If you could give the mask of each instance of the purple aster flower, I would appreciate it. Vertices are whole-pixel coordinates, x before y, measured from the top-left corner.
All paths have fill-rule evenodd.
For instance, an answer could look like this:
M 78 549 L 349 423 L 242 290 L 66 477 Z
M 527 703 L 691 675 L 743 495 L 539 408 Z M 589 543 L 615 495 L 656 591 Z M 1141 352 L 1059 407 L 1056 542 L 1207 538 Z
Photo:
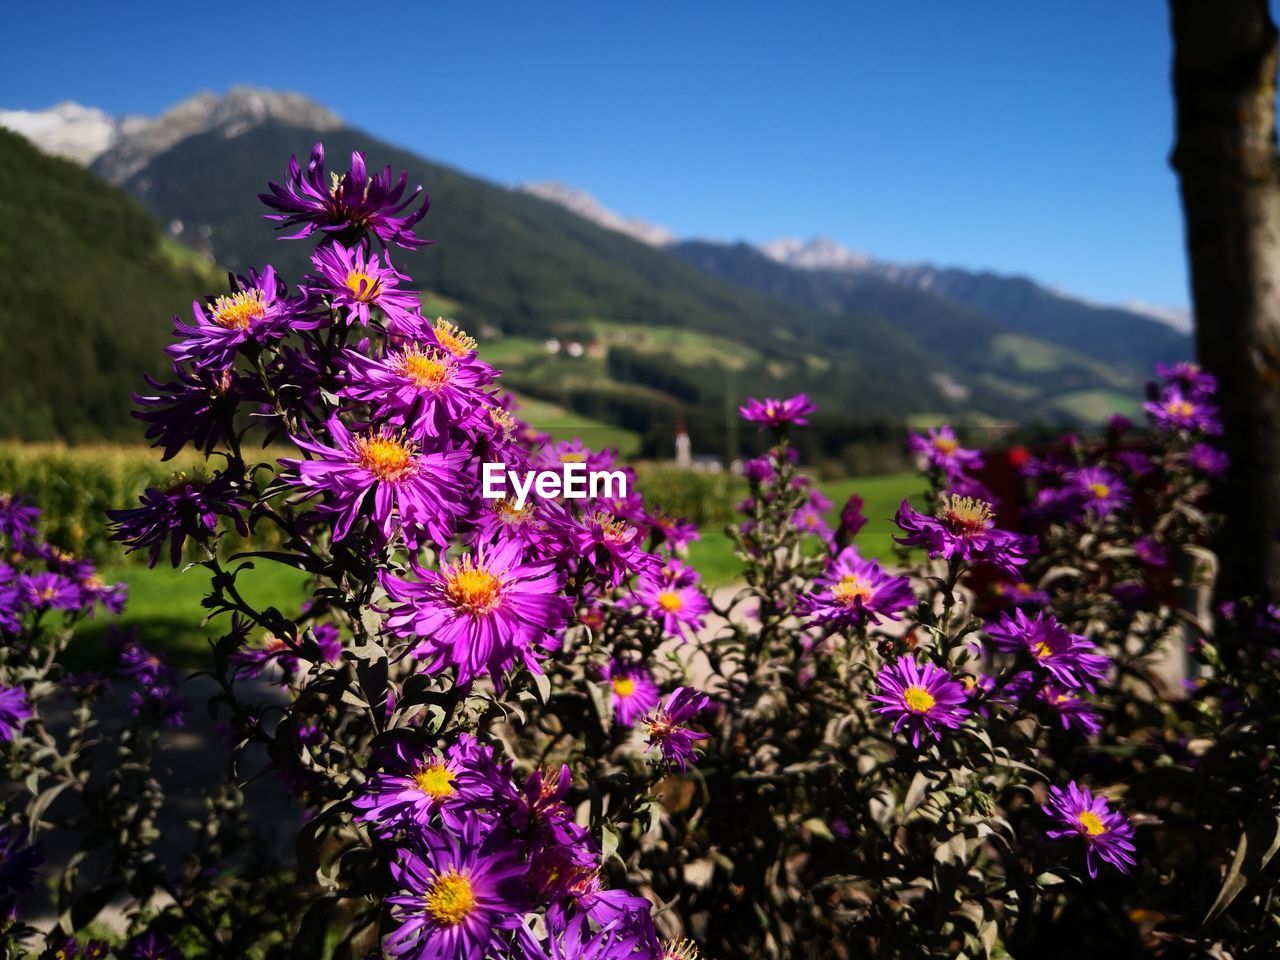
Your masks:
M 608 449 L 596 451 L 585 446 L 580 439 L 575 438 L 540 448 L 533 457 L 532 465 L 536 469 L 547 469 L 559 472 L 564 465 L 572 463 L 583 463 L 588 472 L 603 471 L 614 468 L 616 457 L 613 451 Z
M 223 474 L 208 480 L 180 475 L 163 489 L 149 488 L 141 497 L 142 506 L 131 509 L 106 511 L 113 527 L 111 537 L 129 545 L 128 552 L 145 548 L 149 551 L 149 566 L 155 567 L 167 541 L 171 563 L 175 568 L 181 563 L 183 546 L 188 536 L 203 541 L 217 530 L 219 515 L 230 518 L 241 536 L 248 536 L 248 529 L 240 513 L 241 504 L 232 494 L 230 483 Z
M 568 519 L 565 509 L 559 502 L 537 498 L 531 492 L 522 505 L 518 505 L 514 497 L 478 500 L 475 508 L 477 512 L 472 521 L 475 527 L 476 542 L 480 544 L 516 542 L 535 556 L 545 557 L 558 552 L 563 542 Z
M 602 676 L 609 683 L 616 721 L 621 726 L 632 727 L 640 717 L 647 715 L 657 707 L 660 699 L 659 690 L 649 670 L 639 661 L 615 658 L 605 665 Z
M 997 580 L 991 584 L 992 593 L 999 599 L 1016 606 L 1023 607 L 1044 607 L 1050 603 L 1051 598 L 1047 591 L 1036 589 L 1030 584 L 1020 580 Z
M 808 424 L 807 416 L 817 410 L 816 405 L 809 401 L 805 394 L 802 393 L 784 400 L 767 398 L 763 401 L 748 397 L 746 404 L 739 407 L 739 414 L 745 420 L 761 427 L 767 426 L 780 429 L 789 425 L 803 426 Z
M 1119 436 L 1129 432 L 1133 428 L 1134 424 L 1130 418 L 1121 414 L 1117 413 L 1111 416 L 1108 421 L 1108 431 L 1114 435 Z
M 1092 706 L 1075 692 L 1046 683 L 1039 691 L 1037 697 L 1058 719 L 1064 729 L 1075 729 L 1087 736 L 1092 736 L 1098 733 L 1102 726 L 1102 721 Z
M 108 612 L 118 615 L 122 613 L 126 605 L 128 592 L 128 584 L 123 582 L 108 584 L 100 576 L 93 574 L 83 579 L 80 583 L 83 599 L 86 604 L 100 603 Z
M 806 504 L 795 511 L 791 517 L 791 524 L 805 534 L 815 536 L 829 544 L 833 541 L 833 533 L 827 524 L 823 512 L 811 504 Z
M 1069 472 L 1065 478 L 1081 495 L 1085 509 L 1098 518 L 1106 517 L 1128 501 L 1128 491 L 1124 484 L 1114 473 L 1100 466 L 1090 466 Z
M 897 620 L 901 611 L 915 604 L 916 599 L 907 577 L 888 575 L 877 562 L 862 558 L 854 547 L 848 547 L 834 558 L 822 575 L 814 580 L 814 592 L 800 598 L 799 608 L 809 619 L 809 623 L 825 626 L 832 630 L 845 630 L 867 621 L 878 622 L 886 619 Z
M 76 960 L 80 955 L 79 944 L 73 935 L 59 940 L 50 940 L 47 946 L 38 956 L 38 960 Z
M 922 455 L 930 468 L 938 470 L 947 477 L 957 477 L 983 466 L 982 456 L 978 451 L 962 448 L 951 426 L 943 425 L 935 428 L 928 428 L 926 435 L 910 433 L 908 437 L 908 446 L 911 451 Z
M 299 239 L 319 229 L 330 237 L 352 245 L 371 233 L 383 244 L 394 243 L 411 250 L 430 242 L 417 237 L 411 228 L 428 213 L 429 198 L 422 194 L 422 204 L 417 210 L 406 212 L 423 191 L 419 185 L 406 197 L 408 174 L 403 172 L 394 184 L 390 165 L 382 173 L 368 176 L 363 152 L 353 152 L 350 169 L 340 177 L 334 173 L 330 183 L 326 178 L 323 144 L 316 143 L 304 174 L 295 156 L 291 157 L 284 183 L 270 182 L 269 193 L 259 194 L 259 200 L 278 213 L 264 216 L 281 223 L 281 228 L 300 226 L 299 230 L 283 239 Z
M 1030 618 L 1022 609 L 1002 615 L 986 629 L 997 650 L 1011 653 L 1026 652 L 1037 665 L 1054 677 L 1057 682 L 1068 687 L 1092 689 L 1093 682 L 1106 676 L 1111 664 L 1109 658 L 1097 652 L 1095 646 L 1085 637 L 1073 634 L 1064 626 L 1047 613 L 1039 612 Z
M 82 581 L 94 575 L 96 569 L 92 561 L 77 557 L 71 553 L 49 544 L 28 545 L 26 552 L 28 558 L 42 562 L 49 572 L 59 574 L 76 581 Z
M 1046 811 L 1059 826 L 1048 829 L 1046 835 L 1055 839 L 1080 837 L 1086 845 L 1086 865 L 1091 878 L 1097 876 L 1100 860 L 1127 874 L 1136 863 L 1133 827 L 1122 813 L 1111 810 L 1105 798 L 1093 796 L 1089 790 L 1073 781 L 1069 783 L 1065 791 L 1058 787 L 1050 787 Z
M 1156 374 L 1167 383 L 1176 386 L 1190 395 L 1203 399 L 1213 396 L 1217 390 L 1217 380 L 1213 375 L 1205 371 L 1197 363 L 1181 361 L 1170 365 L 1156 363 Z
M 677 558 L 668 556 L 657 571 L 656 576 L 661 583 L 669 586 L 683 588 L 697 585 L 701 579 L 697 571 L 687 563 Z
M 1144 407 L 1151 415 L 1156 425 L 1168 431 L 1203 432 L 1207 434 L 1217 434 L 1221 432 L 1221 426 L 1211 405 L 1196 397 L 1185 393 L 1178 387 L 1174 386 L 1166 389 L 1156 401 L 1144 403 Z
M 165 384 L 148 376 L 143 377 L 154 392 L 150 394 L 134 394 L 133 399 L 142 409 L 132 412 L 133 417 L 148 424 L 145 435 L 153 444 L 164 448 L 163 460 L 170 459 L 190 445 L 206 454 L 229 437 L 235 412 L 241 399 L 241 380 L 234 372 L 205 368 L 189 368 L 180 366 L 175 369 L 176 382 Z
M 361 247 L 346 248 L 337 242 L 317 248 L 311 259 L 319 274 L 314 285 L 308 284 L 305 289 L 309 296 L 327 298 L 334 308 L 345 310 L 348 324 L 357 321 L 366 326 L 371 320 L 371 308 L 378 308 L 392 321 L 413 315 L 420 307 L 420 297 L 413 291 L 399 289 L 399 282 L 409 279 L 394 269 L 388 255 L 369 254 Z
M 428 332 L 425 328 L 415 334 L 414 339 L 429 339 L 439 348 L 447 352 L 460 361 L 468 361 L 492 375 L 492 368 L 478 360 L 477 355 L 478 342 L 457 325 L 441 317 L 433 322 Z M 509 394 L 504 404 L 515 404 L 515 398 Z
M 482 838 L 477 820 L 470 820 L 459 830 L 446 833 L 426 829 L 419 834 L 420 841 L 414 848 L 401 850 L 398 862 L 391 867 L 392 877 L 401 892 L 386 899 L 398 928 L 383 940 L 383 951 L 388 957 L 420 960 L 477 960 L 506 953 L 504 932 L 516 929 L 526 908 L 524 867 L 514 854 L 510 842 L 497 830 Z
M 1137 450 L 1118 450 L 1115 455 L 1116 461 L 1134 476 L 1140 478 L 1151 474 L 1155 469 L 1150 455 Z
M 1029 513 L 1042 523 L 1077 523 L 1084 519 L 1087 493 L 1075 485 L 1053 487 L 1043 487 L 1037 491 Z
M 537 646 L 552 647 L 558 643 L 551 634 L 565 623 L 571 602 L 561 594 L 561 578 L 554 563 L 523 563 L 520 544 L 514 541 L 490 548 L 483 548 L 455 563 L 443 562 L 438 573 L 413 564 L 418 583 L 383 574 L 382 585 L 396 605 L 388 611 L 388 629 L 413 641 L 412 652 L 433 671 L 456 666 L 460 684 L 487 673 L 497 681 L 503 672 L 517 660 L 538 671 L 534 650 Z
M 45 860 L 37 846 L 28 846 L 23 840 L 23 832 L 12 827 L 0 827 L 0 911 L 11 910 L 21 896 L 36 885 L 36 871 Z
M 421 828 L 429 826 L 436 814 L 445 814 L 449 826 L 456 829 L 461 823 L 456 814 L 459 810 L 475 806 L 492 798 L 496 791 L 490 778 L 497 768 L 492 762 L 492 750 L 481 745 L 470 735 L 461 733 L 456 743 L 450 745 L 442 752 L 417 755 L 405 743 L 397 743 L 388 754 L 383 771 L 372 774 L 352 804 L 358 812 L 355 819 L 372 823 L 381 830 L 392 832 L 406 827 Z
M 490 397 L 480 388 L 490 382 L 491 376 L 480 365 L 463 360 L 439 348 L 411 344 L 391 351 L 378 360 L 351 351 L 346 355 L 347 373 L 343 396 L 369 402 L 391 423 L 408 428 L 418 440 L 445 434 L 452 428 L 466 431 L 487 409 Z
M 117 650 L 118 668 L 121 674 L 144 685 L 154 685 L 163 678 L 172 678 L 172 672 L 162 655 L 150 651 L 132 637 L 126 637 L 119 645 Z
M 1110 591 L 1113 599 L 1122 607 L 1131 611 L 1139 609 L 1150 599 L 1150 592 L 1145 584 L 1136 580 L 1125 580 L 1113 584 Z
M 0 740 L 11 741 L 16 734 L 20 733 L 22 725 L 34 714 L 23 688 L 0 686 Z
M 774 465 L 770 457 L 759 457 L 746 460 L 743 465 L 743 474 L 752 484 L 761 484 L 772 480 L 775 475 Z
M 688 764 L 696 762 L 696 755 L 693 744 L 697 741 L 707 738 L 707 734 L 691 730 L 687 725 L 691 719 L 710 705 L 710 697 L 696 690 L 684 687 L 677 687 L 656 710 L 646 715 L 641 720 L 648 732 L 647 751 L 657 747 L 660 751 L 662 762 L 669 767 L 673 765 L 685 772 Z
M 51 610 L 75 611 L 82 608 L 84 600 L 81 588 L 76 582 L 60 574 L 48 572 L 33 574 L 24 574 L 19 577 L 19 585 L 28 607 L 34 610 Z
M 132 939 L 125 955 L 130 960 L 183 960 L 183 955 L 168 937 L 161 933 L 150 931 Z
M 958 728 L 970 711 L 964 686 L 944 670 L 929 662 L 919 665 L 912 657 L 904 657 L 879 670 L 875 678 L 880 693 L 868 698 L 877 703 L 876 712 L 894 718 L 893 733 L 908 729 L 914 747 L 919 748 L 922 733 L 931 735 L 940 740 L 942 728 Z
M 1017 567 L 1025 564 L 1036 547 L 1035 539 L 995 528 L 991 505 L 987 502 L 953 495 L 944 496 L 936 516 L 932 517 L 919 513 L 904 499 L 895 517 L 895 522 L 907 535 L 894 538 L 903 545 L 924 547 L 931 557 L 959 557 L 974 563 L 987 563 L 1014 577 L 1018 576 Z
M 344 540 L 357 520 L 366 509 L 374 526 L 388 542 L 398 529 L 411 549 L 416 549 L 424 536 L 443 546 L 452 533 L 454 505 L 464 499 L 462 468 L 469 456 L 464 450 L 422 454 L 415 442 L 384 429 L 353 435 L 337 416 L 328 419 L 327 429 L 334 445 L 294 438 L 298 446 L 318 459 L 280 461 L 294 472 L 288 481 L 327 495 L 327 501 L 319 510 L 334 517 L 334 540 Z
M 1194 469 L 1211 477 L 1220 477 L 1226 474 L 1230 461 L 1228 455 L 1206 443 L 1201 442 L 1192 445 L 1186 452 L 1187 463 Z
M 837 547 L 842 548 L 848 547 L 867 523 L 867 519 L 863 511 L 864 503 L 863 498 L 857 494 L 851 494 L 841 511 L 839 519 L 839 524 L 834 537 L 834 541 Z
M 41 512 L 26 497 L 0 491 L 0 537 L 7 537 L 11 545 L 20 545 L 34 540 L 36 533 L 36 525 Z
M 611 586 L 616 586 L 630 575 L 651 570 L 658 564 L 657 558 L 643 549 L 641 533 L 636 526 L 606 511 L 591 512 L 576 522 L 569 532 L 570 543 L 574 554 L 579 557 Z
M 656 955 L 657 948 L 620 924 L 608 925 L 593 931 L 586 914 L 578 914 L 564 924 L 553 926 L 549 923 L 548 938 L 544 943 L 527 927 L 520 927 L 518 939 L 523 960 L 627 960 Z
M 230 658 L 231 662 L 247 666 L 253 675 L 260 675 L 268 668 L 274 665 L 280 668 L 282 683 L 289 684 L 299 672 L 304 657 L 311 662 L 337 663 L 341 657 L 342 647 L 337 627 L 332 624 L 320 624 L 311 629 L 316 648 L 308 654 L 304 637 L 302 643 L 293 643 L 272 634 L 266 634 L 259 645 L 241 648 L 233 653 Z
M 690 633 L 695 633 L 705 626 L 705 617 L 710 611 L 709 601 L 697 586 L 682 586 L 666 582 L 661 577 L 643 573 L 639 578 L 635 590 L 635 599 L 645 610 L 647 614 L 660 622 L 665 633 L 671 636 L 687 638 Z
M 135 716 L 146 717 L 167 726 L 180 727 L 184 724 L 185 699 L 175 690 L 167 686 L 157 685 L 144 687 L 131 693 L 129 697 L 130 709 Z
M 1134 551 L 1139 560 L 1150 567 L 1163 568 L 1168 566 L 1170 561 L 1169 551 L 1165 546 L 1151 536 L 1139 538 L 1134 544 Z
M 647 519 L 653 535 L 659 540 L 664 548 L 677 552 L 684 552 L 690 543 L 701 539 L 696 525 L 682 517 L 677 519 L 664 513 L 648 514 Z
M 280 339 L 292 329 L 313 329 L 325 322 L 320 319 L 302 321 L 297 304 L 288 299 L 286 288 L 270 265 L 261 274 L 251 271 L 248 276 L 229 275 L 230 294 L 207 298 L 207 303 L 193 302 L 194 324 L 185 324 L 175 318 L 175 335 L 181 340 L 165 349 L 177 365 L 188 362 L 201 367 L 206 366 L 222 371 L 232 365 L 239 350 L 246 344 L 259 344 Z

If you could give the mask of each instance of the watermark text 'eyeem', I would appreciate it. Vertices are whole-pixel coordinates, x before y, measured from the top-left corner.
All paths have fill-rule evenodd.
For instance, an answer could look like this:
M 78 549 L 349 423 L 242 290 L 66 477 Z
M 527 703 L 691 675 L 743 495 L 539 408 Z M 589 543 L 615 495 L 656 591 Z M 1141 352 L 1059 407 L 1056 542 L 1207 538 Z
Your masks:
M 506 463 L 487 462 L 482 465 L 482 497 L 486 499 L 505 499 L 514 491 L 516 509 L 522 509 L 530 492 L 545 500 L 563 497 L 567 499 L 625 499 L 628 495 L 628 474 L 621 470 L 589 470 L 584 462 L 565 462 L 559 470 L 535 470 L 521 472 L 507 469 Z

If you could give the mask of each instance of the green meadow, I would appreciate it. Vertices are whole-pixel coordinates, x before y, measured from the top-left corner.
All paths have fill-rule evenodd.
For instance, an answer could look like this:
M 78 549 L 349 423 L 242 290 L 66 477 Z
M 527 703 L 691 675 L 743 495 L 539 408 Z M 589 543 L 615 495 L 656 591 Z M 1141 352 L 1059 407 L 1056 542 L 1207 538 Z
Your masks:
M 113 562 L 102 569 L 107 581 L 129 583 L 129 599 L 125 614 L 118 618 L 101 618 L 91 623 L 76 639 L 72 665 L 77 668 L 105 665 L 107 632 L 111 626 L 135 629 L 143 644 L 166 651 L 176 666 L 191 670 L 205 663 L 209 640 L 225 630 L 223 619 L 203 626 L 201 602 L 208 586 L 208 572 L 199 566 L 176 570 L 164 565 L 152 569 L 140 564 Z M 919 493 L 921 482 L 913 473 L 845 479 L 818 484 L 835 504 L 829 519 L 834 527 L 840 508 L 852 492 L 863 496 L 868 523 L 857 540 L 863 554 L 884 561 L 893 560 L 893 514 L 903 498 Z M 283 611 L 295 610 L 305 595 L 305 575 L 280 565 L 264 562 L 242 574 L 237 584 L 249 600 L 278 606 Z M 731 584 L 739 578 L 740 563 L 733 555 L 732 544 L 721 525 L 706 525 L 700 530 L 701 538 L 690 546 L 688 558 L 710 588 Z

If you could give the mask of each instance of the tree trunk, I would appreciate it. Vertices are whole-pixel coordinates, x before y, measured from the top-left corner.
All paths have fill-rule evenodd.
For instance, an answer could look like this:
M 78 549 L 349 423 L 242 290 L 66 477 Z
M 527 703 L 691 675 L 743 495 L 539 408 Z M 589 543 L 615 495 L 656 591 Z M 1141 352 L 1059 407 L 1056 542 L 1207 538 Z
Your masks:
M 1216 494 L 1226 519 L 1217 544 L 1222 564 L 1217 587 L 1220 600 L 1253 595 L 1270 601 L 1280 598 L 1280 347 L 1280 157 L 1277 153 L 1275 116 L 1277 33 L 1265 0 L 1170 0 L 1174 52 L 1173 83 L 1176 106 L 1176 142 L 1171 161 L 1180 178 L 1198 352 L 1201 364 L 1218 377 L 1225 432 L 1224 446 L 1232 461 L 1228 476 Z

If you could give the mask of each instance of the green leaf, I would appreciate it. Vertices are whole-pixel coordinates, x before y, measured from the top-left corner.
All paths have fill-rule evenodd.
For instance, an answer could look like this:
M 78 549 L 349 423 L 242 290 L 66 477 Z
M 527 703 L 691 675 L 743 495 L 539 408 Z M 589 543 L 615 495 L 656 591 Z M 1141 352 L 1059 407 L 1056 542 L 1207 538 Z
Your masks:
M 1224 879 L 1223 885 L 1205 917 L 1204 924 L 1208 924 L 1225 912 L 1235 898 L 1243 889 L 1249 880 L 1265 868 L 1280 848 L 1280 807 L 1258 808 L 1247 820 L 1236 849 L 1235 855 Z

